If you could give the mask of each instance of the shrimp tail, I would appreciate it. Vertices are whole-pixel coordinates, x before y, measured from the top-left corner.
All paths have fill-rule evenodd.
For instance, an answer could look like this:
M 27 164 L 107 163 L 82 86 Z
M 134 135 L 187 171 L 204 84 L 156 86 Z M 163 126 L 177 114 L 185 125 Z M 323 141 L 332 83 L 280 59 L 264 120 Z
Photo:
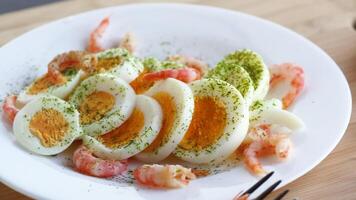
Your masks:
M 262 150 L 263 148 L 262 143 L 263 142 L 259 140 L 259 141 L 252 142 L 244 151 L 243 153 L 245 166 L 254 174 L 258 175 L 262 175 L 266 174 L 266 172 L 263 168 L 257 156 L 258 156 L 258 152 Z
M 294 101 L 296 98 L 302 91 L 304 87 L 304 73 L 303 69 L 299 67 L 296 67 L 292 70 L 294 70 L 296 75 L 294 79 L 290 82 L 292 88 L 295 88 L 295 91 L 293 92 L 288 93 L 285 97 L 282 98 L 283 106 L 284 108 L 288 108 Z
M 304 87 L 304 69 L 299 66 L 294 64 L 288 63 L 284 63 L 279 65 L 273 65 L 270 69 L 271 76 L 270 83 L 270 88 L 269 95 L 271 98 L 278 93 L 277 98 L 281 98 L 283 105 L 284 109 L 288 108 L 296 99 L 302 91 Z M 280 85 L 286 86 L 288 87 L 277 87 Z
M 16 105 L 17 96 L 13 95 L 9 95 L 11 96 L 6 97 L 4 101 L 4 103 L 2 107 L 3 110 L 10 122 L 13 123 L 15 117 L 19 110 L 16 106 L 15 103 Z
M 281 139 L 276 145 L 275 149 L 275 153 L 277 157 L 277 158 L 282 159 L 286 159 L 289 155 L 292 148 L 292 144 L 291 140 L 288 137 Z
M 119 48 L 123 48 L 127 50 L 129 51 L 127 52 L 133 53 L 134 53 L 134 52 L 136 48 L 136 41 L 134 35 L 131 33 L 129 32 L 125 34 L 120 42 L 119 47 Z
M 87 51 L 94 53 L 102 51 L 103 49 L 99 43 L 99 40 L 102 36 L 109 25 L 110 22 L 109 17 L 105 17 L 100 23 L 98 27 L 92 32 L 91 32 L 89 40 L 89 45 L 88 43 Z

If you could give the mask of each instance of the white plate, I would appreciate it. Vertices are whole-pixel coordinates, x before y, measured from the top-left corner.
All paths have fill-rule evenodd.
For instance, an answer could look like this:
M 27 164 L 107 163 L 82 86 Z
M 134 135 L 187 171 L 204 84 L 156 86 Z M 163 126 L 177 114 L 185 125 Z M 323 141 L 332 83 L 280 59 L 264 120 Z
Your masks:
M 168 4 L 141 4 L 107 8 L 69 17 L 43 26 L 23 35 L 3 46 L 0 50 L 1 69 L 0 84 L 1 97 L 20 88 L 33 77 L 45 71 L 47 62 L 57 54 L 68 50 L 84 48 L 90 32 L 103 17 L 110 15 L 112 23 L 105 37 L 107 45 L 115 43 L 127 31 L 132 31 L 138 38 L 140 56 L 157 56 L 163 58 L 169 54 L 180 53 L 199 57 L 213 65 L 226 54 L 239 48 L 248 48 L 260 53 L 268 64 L 287 62 L 297 63 L 304 67 L 306 78 L 306 89 L 291 110 L 303 119 L 307 127 L 305 131 L 297 133 L 292 136 L 295 146 L 293 156 L 286 162 L 276 162 L 264 161 L 267 169 L 277 171 L 274 180 L 283 179 L 283 186 L 308 172 L 330 153 L 342 137 L 348 124 L 351 111 L 351 97 L 349 87 L 340 69 L 327 54 L 308 40 L 285 28 L 258 18 L 244 14 L 216 8 L 199 6 Z M 1 157 L 0 174 L 1 181 L 18 191 L 34 198 L 59 199 L 171 199 L 231 199 L 238 192 L 254 183 L 257 179 L 246 171 L 242 166 L 230 171 L 194 181 L 184 189 L 165 191 L 157 191 L 127 186 L 108 180 L 102 180 L 77 173 L 63 163 L 61 159 L 32 155 L 23 149 L 17 144 L 7 123 L 2 123 L 0 127 L 0 159 Z

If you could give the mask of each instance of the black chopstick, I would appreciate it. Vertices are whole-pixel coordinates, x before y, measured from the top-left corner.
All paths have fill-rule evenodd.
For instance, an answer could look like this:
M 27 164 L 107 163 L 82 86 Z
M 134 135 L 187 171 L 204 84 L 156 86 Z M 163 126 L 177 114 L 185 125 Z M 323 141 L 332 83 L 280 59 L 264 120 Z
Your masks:
M 255 191 L 257 189 L 265 182 L 274 174 L 274 171 L 271 172 L 266 175 L 255 184 L 250 188 L 244 192 L 241 196 L 248 194 L 249 195 Z
M 276 197 L 275 196 L 274 200 L 282 200 L 282 198 L 290 191 L 288 189 L 286 190 L 281 193 Z
M 253 200 L 262 200 L 274 190 L 282 181 L 280 180 L 278 181 L 272 185 L 268 188 L 262 193 L 257 197 Z

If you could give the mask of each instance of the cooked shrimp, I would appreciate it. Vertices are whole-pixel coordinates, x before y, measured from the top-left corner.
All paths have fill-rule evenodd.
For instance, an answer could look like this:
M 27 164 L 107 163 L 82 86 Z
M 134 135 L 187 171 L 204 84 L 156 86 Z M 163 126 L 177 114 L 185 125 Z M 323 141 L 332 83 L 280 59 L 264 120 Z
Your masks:
M 275 65 L 270 68 L 271 77 L 270 82 L 270 94 L 280 94 L 276 96 L 279 96 L 282 100 L 284 108 L 288 108 L 295 100 L 304 88 L 304 73 L 303 69 L 299 66 L 294 64 L 288 63 L 284 63 L 279 65 Z M 270 95 L 273 96 L 275 95 Z
M 196 69 L 200 74 L 201 77 L 206 73 L 208 69 L 208 65 L 202 61 L 198 59 L 192 57 L 180 55 L 179 55 L 168 56 L 167 60 L 174 61 L 181 63 L 188 67 Z
M 11 123 L 13 122 L 16 115 L 19 110 L 15 105 L 17 97 L 18 96 L 13 95 L 9 95 L 11 96 L 6 97 L 4 101 L 4 103 L 2 107 L 4 112 Z
M 258 157 L 258 153 L 263 152 L 264 154 L 270 153 L 271 149 L 270 145 L 265 147 L 263 146 L 267 144 L 262 141 L 264 140 L 258 140 L 260 141 L 255 141 L 250 144 L 244 151 L 243 154 L 244 158 L 244 162 L 246 166 L 249 170 L 255 174 L 260 175 L 262 175 L 266 173 L 257 157 Z
M 119 48 L 123 48 L 127 50 L 131 53 L 133 53 L 135 51 L 136 47 L 136 41 L 133 34 L 131 33 L 126 33 L 123 37 L 121 41 L 120 40 Z
M 197 177 L 190 171 L 192 170 L 179 165 L 162 165 L 154 164 L 152 165 L 144 165 L 140 167 L 135 169 L 133 173 L 134 177 L 139 184 L 154 188 L 178 188 L 188 185 L 189 181 L 194 179 Z
M 73 157 L 73 161 L 74 167 L 78 172 L 92 176 L 104 178 L 106 178 L 121 174 L 122 173 L 127 170 L 128 163 L 127 160 L 116 161 L 114 160 L 105 160 L 94 156 L 93 153 L 84 146 L 81 146 L 74 152 Z
M 286 159 L 289 155 L 292 145 L 292 144 L 291 140 L 287 137 L 284 137 L 280 139 L 279 140 L 275 145 L 275 155 L 280 159 Z
M 89 45 L 88 43 L 87 51 L 94 53 L 104 50 L 99 43 L 99 39 L 100 39 L 107 28 L 110 22 L 109 19 L 109 17 L 105 17 L 100 23 L 98 27 L 92 32 L 91 32 L 89 40 Z
M 93 54 L 88 54 L 87 52 L 81 51 L 70 51 L 57 55 L 48 65 L 48 73 L 49 75 L 52 79 L 53 83 L 57 84 L 64 83 L 66 80 L 64 76 L 63 76 L 61 72 L 62 72 L 69 68 L 73 68 L 82 69 L 87 72 L 92 72 L 90 71 L 94 69 L 95 64 L 97 63 L 97 59 L 95 55 Z
M 271 124 L 260 124 L 260 125 L 253 127 L 250 128 L 248 132 L 247 138 L 246 138 L 248 141 L 249 142 L 261 139 L 266 139 L 270 134 L 271 136 Z
M 185 67 L 187 68 L 175 69 L 169 69 L 156 72 L 149 73 L 145 74 L 143 78 L 148 81 L 154 81 L 161 80 L 169 78 L 174 78 L 187 83 L 197 80 L 201 78 L 200 74 L 201 73 L 196 70 L 197 69 Z
M 246 166 L 249 170 L 255 174 L 261 175 L 266 173 L 257 157 L 263 157 L 272 155 L 276 155 L 279 159 L 284 159 L 288 157 L 291 147 L 291 142 L 289 138 L 286 134 L 273 134 L 266 138 L 262 140 L 262 139 L 254 141 L 250 144 L 248 146 L 243 152 L 244 162 Z

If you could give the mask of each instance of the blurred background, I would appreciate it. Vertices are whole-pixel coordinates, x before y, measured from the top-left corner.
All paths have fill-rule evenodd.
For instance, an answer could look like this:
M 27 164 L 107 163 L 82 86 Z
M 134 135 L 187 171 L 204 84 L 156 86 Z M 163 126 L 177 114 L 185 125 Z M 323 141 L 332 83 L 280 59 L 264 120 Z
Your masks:
M 30 7 L 35 6 L 46 4 L 61 1 L 59 0 L 1 0 L 0 3 L 0 14 L 4 13 L 18 10 L 23 9 Z

